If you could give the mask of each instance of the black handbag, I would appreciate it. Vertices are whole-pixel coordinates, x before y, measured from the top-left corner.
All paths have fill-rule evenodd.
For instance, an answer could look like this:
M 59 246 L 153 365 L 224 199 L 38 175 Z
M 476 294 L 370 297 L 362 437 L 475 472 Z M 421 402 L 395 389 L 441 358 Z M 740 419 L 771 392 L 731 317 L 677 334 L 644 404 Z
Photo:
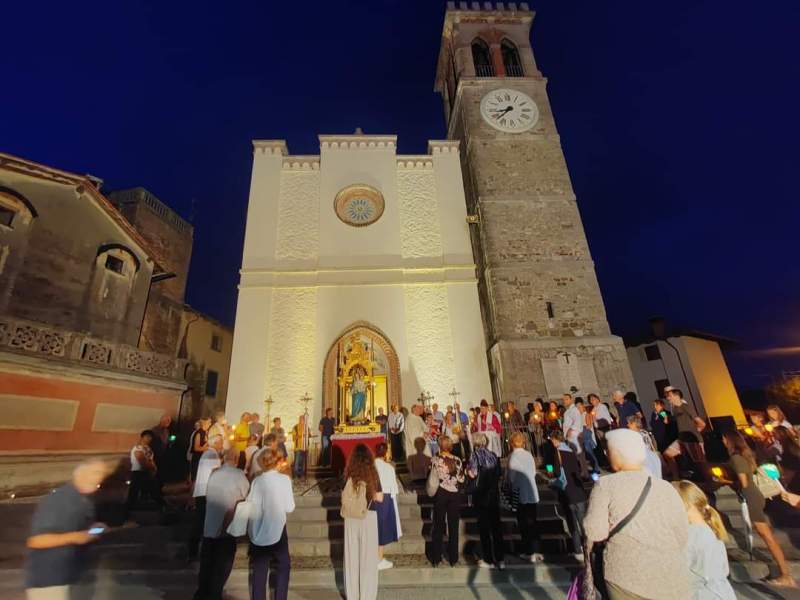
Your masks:
M 584 579 L 584 598 L 595 598 L 598 591 L 601 599 L 609 598 L 605 582 L 603 558 L 605 548 L 609 540 L 623 529 L 637 514 L 646 500 L 652 486 L 652 480 L 649 476 L 636 503 L 631 511 L 612 528 L 606 540 L 601 542 L 594 542 L 587 557 L 588 561 L 586 571 L 589 576 Z

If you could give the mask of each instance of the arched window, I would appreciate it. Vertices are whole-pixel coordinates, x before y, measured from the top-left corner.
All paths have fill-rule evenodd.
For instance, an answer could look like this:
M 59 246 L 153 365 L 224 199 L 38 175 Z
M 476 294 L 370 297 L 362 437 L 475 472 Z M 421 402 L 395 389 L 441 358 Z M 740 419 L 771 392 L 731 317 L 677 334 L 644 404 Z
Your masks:
M 139 260 L 135 253 L 126 247 L 118 244 L 109 244 L 101 246 L 98 250 L 96 261 L 97 267 L 104 271 L 108 271 L 131 280 L 139 269 L 140 265 Z
M 22 195 L 9 188 L 0 187 L 0 225 L 9 230 L 23 228 L 27 227 L 37 215 L 36 211 L 29 201 Z
M 471 47 L 476 76 L 483 77 L 493 77 L 495 74 L 491 59 L 490 50 L 488 44 L 478 37 L 473 42 Z
M 511 41 L 504 39 L 501 45 L 501 50 L 504 67 L 507 76 L 512 77 L 522 77 L 524 74 L 518 49 Z

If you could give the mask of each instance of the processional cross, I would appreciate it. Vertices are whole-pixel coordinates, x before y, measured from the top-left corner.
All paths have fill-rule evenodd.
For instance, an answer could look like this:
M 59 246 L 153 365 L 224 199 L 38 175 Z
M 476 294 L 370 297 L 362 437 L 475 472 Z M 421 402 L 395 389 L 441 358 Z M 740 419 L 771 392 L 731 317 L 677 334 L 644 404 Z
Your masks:
M 457 391 L 455 385 L 452 390 L 448 395 L 453 398 L 453 402 L 454 408 L 457 403 L 458 405 L 458 398 L 461 394 L 461 393 Z

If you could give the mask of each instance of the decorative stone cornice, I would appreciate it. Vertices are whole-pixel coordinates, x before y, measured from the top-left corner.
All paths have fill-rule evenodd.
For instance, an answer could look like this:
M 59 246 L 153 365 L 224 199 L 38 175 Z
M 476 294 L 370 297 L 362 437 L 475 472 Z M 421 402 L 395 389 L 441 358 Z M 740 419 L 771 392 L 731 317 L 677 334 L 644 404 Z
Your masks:
M 285 140 L 252 140 L 254 154 L 273 155 L 279 155 L 286 156 L 288 152 L 287 146 Z
M 396 148 L 397 135 L 371 135 L 355 134 L 353 135 L 322 135 L 318 136 L 321 149 L 392 149 Z
M 407 156 L 397 157 L 397 167 L 401 170 L 409 170 L 416 169 L 414 170 L 433 169 L 433 163 L 431 157 L 427 155 L 413 156 Z
M 476 280 L 475 264 L 461 264 L 441 265 L 441 258 L 436 266 L 436 259 L 431 259 L 428 266 L 340 268 L 297 270 L 277 270 L 250 268 L 240 270 L 240 289 L 315 287 L 346 287 L 376 285 L 404 285 L 445 283 L 460 284 L 467 283 L 474 284 Z
M 135 372 L 143 375 L 179 381 L 183 380 L 187 361 L 162 354 L 143 351 L 137 348 L 96 338 L 86 333 L 71 331 L 35 322 L 4 316 L 0 318 L 0 351 L 9 352 L 89 367 L 124 372 Z
M 315 171 L 319 170 L 320 164 L 320 156 L 289 156 L 284 158 L 282 166 L 284 170 Z
M 464 12 L 469 11 L 477 12 L 506 13 L 531 12 L 528 2 L 507 2 L 509 3 L 499 2 L 495 3 L 491 2 L 479 2 L 475 1 L 469 2 L 462 1 L 458 2 L 450 1 L 447 4 L 447 11 L 460 11 Z
M 460 141 L 458 140 L 429 140 L 428 145 L 428 152 L 430 155 L 449 154 L 458 154 Z

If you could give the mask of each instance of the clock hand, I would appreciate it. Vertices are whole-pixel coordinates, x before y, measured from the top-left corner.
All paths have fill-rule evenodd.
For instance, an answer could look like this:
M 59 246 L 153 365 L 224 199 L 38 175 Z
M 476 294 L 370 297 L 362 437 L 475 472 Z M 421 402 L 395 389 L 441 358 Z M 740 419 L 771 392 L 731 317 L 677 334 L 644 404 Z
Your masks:
M 507 108 L 497 114 L 495 114 L 493 118 L 498 119 L 503 116 L 507 113 L 514 109 L 512 108 L 514 107 L 507 107 Z

